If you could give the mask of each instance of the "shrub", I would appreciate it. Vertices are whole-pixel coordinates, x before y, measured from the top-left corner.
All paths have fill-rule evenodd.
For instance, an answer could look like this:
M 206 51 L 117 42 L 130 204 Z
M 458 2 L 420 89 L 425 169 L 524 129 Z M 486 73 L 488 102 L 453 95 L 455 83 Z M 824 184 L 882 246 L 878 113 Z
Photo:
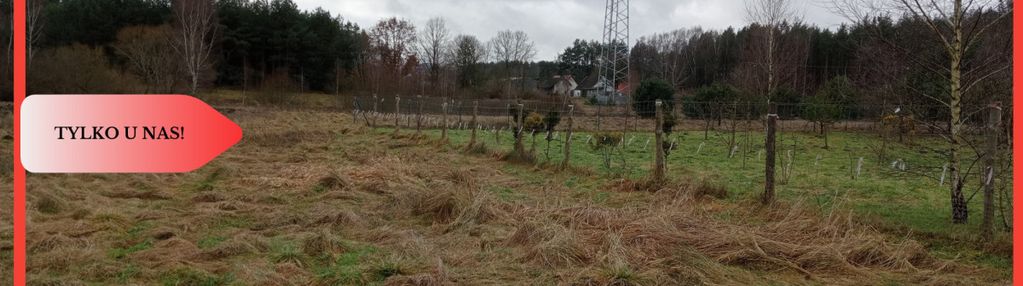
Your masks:
M 781 118 L 793 118 L 798 116 L 801 111 L 799 107 L 801 100 L 800 95 L 793 90 L 786 88 L 777 88 L 773 93 L 771 97 L 771 102 L 779 103 L 777 113 Z M 762 106 L 756 110 L 752 110 L 753 114 L 766 114 L 767 110 Z
M 530 131 L 534 132 L 544 130 L 545 126 L 546 126 L 545 117 L 536 112 L 530 112 L 525 118 L 523 122 L 523 128 L 524 132 L 526 131 Z
M 594 133 L 590 146 L 595 150 L 600 150 L 606 148 L 613 148 L 622 142 L 624 135 L 622 132 L 600 132 Z
M 556 111 L 549 111 L 544 118 L 545 130 L 545 131 L 549 131 L 554 130 L 555 127 L 559 124 L 561 120 L 560 116 L 560 112 Z
M 184 73 L 182 61 L 177 57 L 173 47 L 173 29 L 168 25 L 160 26 L 139 26 L 123 28 L 117 34 L 117 41 L 112 46 L 118 56 L 123 60 L 127 71 L 138 77 L 146 85 L 147 93 L 173 93 L 177 91 L 179 86 L 185 85 L 182 81 Z
M 264 78 L 259 92 L 254 93 L 256 99 L 259 103 L 275 105 L 281 105 L 289 102 L 299 89 L 298 84 L 291 79 L 289 73 L 286 69 L 276 69 L 271 74 Z
M 725 104 L 729 104 L 738 101 L 740 97 L 740 93 L 737 89 L 730 85 L 718 83 L 699 88 L 692 99 L 685 102 L 683 111 L 687 116 L 695 118 L 705 118 L 720 114 L 720 107 Z
M 811 97 L 807 100 L 802 113 L 803 119 L 824 124 L 832 122 L 846 117 L 844 113 L 845 109 L 844 107 L 851 104 L 855 93 L 855 89 L 849 79 L 843 76 L 838 76 L 828 81 L 818 92 L 815 96 Z
M 29 94 L 91 94 L 95 93 L 108 94 L 138 93 L 143 91 L 142 85 L 137 78 L 130 74 L 124 73 L 110 65 L 108 60 L 102 48 L 95 48 L 78 44 L 42 50 L 35 56 L 31 67 L 28 71 Z
M 663 110 L 669 113 L 673 110 L 674 104 L 674 90 L 670 84 L 662 80 L 646 80 L 641 83 L 635 93 L 633 107 L 637 114 L 644 118 L 651 118 L 656 115 L 655 104 L 655 100 L 660 100 L 664 103 Z

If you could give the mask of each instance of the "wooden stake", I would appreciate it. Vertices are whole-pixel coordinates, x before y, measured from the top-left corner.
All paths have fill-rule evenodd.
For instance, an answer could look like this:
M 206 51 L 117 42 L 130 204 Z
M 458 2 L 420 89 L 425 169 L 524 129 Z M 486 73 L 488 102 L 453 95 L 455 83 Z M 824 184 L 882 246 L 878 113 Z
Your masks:
M 767 131 L 765 143 L 765 150 L 766 154 L 765 163 L 765 189 L 762 198 L 762 203 L 766 205 L 770 204 L 774 201 L 775 183 L 775 162 L 776 154 L 775 149 L 776 145 L 776 128 L 778 116 L 777 114 L 777 107 L 775 103 L 769 103 L 769 111 L 767 115 Z
M 477 137 L 478 124 L 477 120 L 478 112 L 478 101 L 474 101 L 472 120 L 471 124 L 472 124 L 471 138 L 470 141 L 469 145 L 471 146 L 475 145 Z
M 573 135 L 572 132 L 574 119 L 573 118 L 574 109 L 574 105 L 568 105 L 569 109 L 567 121 L 567 127 L 564 146 L 563 147 L 564 156 L 562 164 L 562 169 L 567 169 L 570 164 L 571 151 Z
M 653 176 L 656 181 L 662 181 L 664 178 L 665 158 L 663 142 L 663 124 L 662 101 L 658 99 L 655 103 L 656 114 L 655 137 L 655 159 L 654 172 Z
M 985 160 L 986 170 L 984 173 L 984 204 L 982 226 L 982 239 L 989 242 L 993 236 L 994 212 L 994 199 L 996 167 L 996 158 L 998 150 L 999 137 L 1002 114 L 1002 110 L 999 103 L 995 103 L 989 106 L 990 110 L 987 128 L 987 136 Z
M 395 129 L 394 133 L 397 134 L 400 132 L 400 96 L 395 95 L 395 110 L 394 114 L 395 119 L 394 126 L 395 124 Z

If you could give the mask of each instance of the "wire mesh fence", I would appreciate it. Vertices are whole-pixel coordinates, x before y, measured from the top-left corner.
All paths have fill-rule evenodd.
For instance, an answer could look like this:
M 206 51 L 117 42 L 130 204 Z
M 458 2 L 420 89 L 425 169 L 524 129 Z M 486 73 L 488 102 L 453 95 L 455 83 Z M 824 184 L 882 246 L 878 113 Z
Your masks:
M 445 125 L 449 128 L 467 128 L 474 109 L 478 117 L 477 128 L 506 128 L 515 125 L 515 118 L 520 103 L 525 116 L 536 116 L 557 122 L 568 113 L 570 106 L 574 107 L 573 117 L 576 131 L 642 132 L 654 130 L 653 101 L 634 102 L 624 105 L 592 105 L 581 99 L 525 100 L 507 100 L 495 99 L 471 100 L 413 96 L 361 97 L 351 96 L 342 99 L 351 112 L 359 114 L 359 119 L 379 128 L 401 123 L 405 127 L 440 128 Z M 807 132 L 848 131 L 880 133 L 893 133 L 897 136 L 931 135 L 938 136 L 949 133 L 948 107 L 943 105 L 858 104 L 854 105 L 797 103 L 777 103 L 778 130 L 784 132 L 800 131 Z M 732 102 L 697 102 L 675 100 L 665 105 L 666 119 L 675 131 L 727 131 L 764 130 L 768 103 Z M 988 105 L 968 105 L 963 107 L 965 117 L 961 126 L 961 135 L 980 134 L 987 119 Z M 562 124 L 551 124 L 552 131 L 563 130 Z M 1012 129 L 1008 123 L 1002 127 L 1007 133 Z M 1003 118 L 1011 118 L 1010 112 L 1004 112 Z M 1011 106 L 1003 106 L 1003 110 L 1011 110 Z M 447 121 L 441 119 L 447 113 Z
M 589 145 L 607 138 L 593 138 L 619 132 L 617 147 L 633 147 L 633 142 L 650 140 L 656 125 L 653 101 L 611 106 L 594 105 L 580 99 L 526 100 L 468 100 L 413 96 L 366 97 L 354 96 L 343 98 L 354 119 L 372 127 L 385 128 L 475 130 L 491 134 L 498 144 L 502 136 L 512 136 L 505 143 L 521 136 L 535 140 L 538 133 L 542 140 L 564 144 L 557 134 L 565 134 L 570 110 L 575 139 Z M 932 178 L 942 184 L 949 172 L 947 160 L 951 140 L 947 106 L 933 105 L 860 104 L 856 105 L 796 103 L 775 103 L 777 108 L 776 133 L 780 174 L 786 174 L 794 161 L 809 149 L 807 135 L 825 138 L 822 148 L 829 148 L 828 136 L 833 132 L 864 135 L 867 143 L 830 147 L 843 149 L 848 160 L 847 175 L 858 177 L 865 165 L 890 165 L 889 169 L 906 174 L 916 174 Z M 666 130 L 675 137 L 666 140 L 668 152 L 681 148 L 684 133 L 702 137 L 698 150 L 707 144 L 722 145 L 728 158 L 741 158 L 744 166 L 748 158 L 764 158 L 768 103 L 732 102 L 696 102 L 674 99 L 664 104 Z M 965 170 L 959 170 L 965 175 L 980 175 L 980 167 L 974 168 L 990 151 L 981 146 L 992 139 L 991 132 L 998 133 L 995 150 L 1011 150 L 1011 124 L 1000 124 L 992 130 L 986 126 L 992 107 L 988 105 L 963 106 L 965 117 L 957 128 Z M 896 144 L 928 158 L 914 161 L 911 169 L 905 155 L 889 149 Z M 521 125 L 518 117 L 520 107 L 524 117 Z M 1002 112 L 1002 118 L 1012 118 L 1010 112 Z M 1001 110 L 1010 111 L 1012 106 L 1001 106 Z M 642 153 L 654 148 L 641 148 Z

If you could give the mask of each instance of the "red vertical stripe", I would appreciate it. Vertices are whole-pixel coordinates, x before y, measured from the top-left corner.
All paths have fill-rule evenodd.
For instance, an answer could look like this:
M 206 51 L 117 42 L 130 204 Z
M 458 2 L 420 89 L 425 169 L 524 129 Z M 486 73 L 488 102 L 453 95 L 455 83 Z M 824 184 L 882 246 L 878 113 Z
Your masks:
M 1013 135 L 1013 148 L 1012 152 L 1013 160 L 1013 261 L 1013 277 L 1014 285 L 1023 285 L 1023 276 L 1021 272 L 1023 269 L 1020 265 L 1021 260 L 1023 260 L 1023 251 L 1020 247 L 1023 243 L 1023 238 L 1018 230 L 1023 229 L 1023 224 L 1017 219 L 1023 216 L 1023 207 L 1019 204 L 1021 192 L 1019 192 L 1023 179 L 1019 175 L 1023 169 L 1021 165 L 1021 152 L 1023 152 L 1023 147 L 1015 139 L 1022 138 L 1023 119 L 1019 115 L 1023 114 L 1023 96 L 1020 89 L 1020 78 L 1023 74 L 1015 63 L 1020 61 L 1023 50 L 1023 42 L 1020 37 L 1016 37 L 1016 33 L 1023 25 L 1023 19 L 1019 14 L 1015 12 L 1020 6 L 1019 1 L 1013 1 L 1013 10 L 1013 109 L 1012 113 Z
M 26 96 L 26 0 L 15 0 L 13 13 L 14 65 L 14 103 L 15 107 L 14 116 L 14 155 L 13 159 L 14 165 L 13 176 L 14 174 L 13 216 L 14 232 L 13 275 L 14 285 L 25 285 L 26 279 L 26 175 L 20 159 L 20 141 L 21 137 L 20 114 L 21 103 Z

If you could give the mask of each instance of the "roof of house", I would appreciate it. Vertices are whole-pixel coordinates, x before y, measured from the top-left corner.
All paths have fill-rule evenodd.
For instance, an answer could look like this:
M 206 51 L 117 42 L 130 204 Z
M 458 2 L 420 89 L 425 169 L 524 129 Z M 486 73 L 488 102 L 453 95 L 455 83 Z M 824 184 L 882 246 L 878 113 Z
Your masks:
M 542 82 L 540 86 L 543 90 L 550 91 L 560 83 L 566 83 L 570 86 L 578 86 L 574 79 L 570 74 L 565 76 L 555 76 L 551 78 L 546 79 Z

